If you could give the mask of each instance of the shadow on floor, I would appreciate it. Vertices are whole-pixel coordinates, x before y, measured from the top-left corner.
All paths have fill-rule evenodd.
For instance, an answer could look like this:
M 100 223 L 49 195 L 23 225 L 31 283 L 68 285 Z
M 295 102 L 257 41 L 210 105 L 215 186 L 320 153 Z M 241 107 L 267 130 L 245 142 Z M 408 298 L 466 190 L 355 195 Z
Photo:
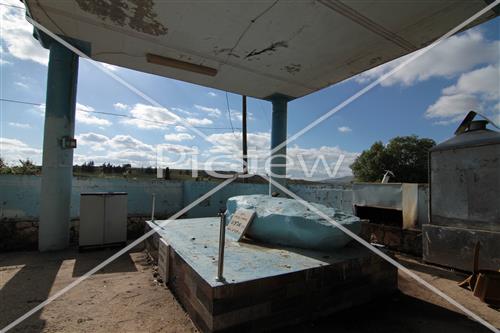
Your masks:
M 436 265 L 433 266 L 424 264 L 419 261 L 414 261 L 420 259 L 409 259 L 400 255 L 397 259 L 403 265 L 408 268 L 412 270 L 431 275 L 437 277 L 455 281 L 457 283 L 462 281 L 470 275 L 467 273 L 450 269 L 445 267 L 441 267 Z
M 393 296 L 364 305 L 346 310 L 313 322 L 285 328 L 275 331 L 273 333 L 307 332 L 370 333 L 405 332 L 412 333 L 438 333 L 451 332 L 455 333 L 490 332 L 488 329 L 460 314 L 402 294 L 398 293 Z
M 52 290 L 54 282 L 63 262 L 67 260 L 75 260 L 72 277 L 79 277 L 118 251 L 118 249 L 105 249 L 82 253 L 75 250 L 60 251 L 45 253 L 33 252 L 22 252 L 0 253 L 0 330 L 48 298 Z M 129 253 L 125 253 L 96 274 L 104 274 L 124 272 L 133 272 L 137 271 Z M 11 332 L 42 332 L 45 326 L 45 320 L 40 318 L 40 312 L 37 312 L 14 328 Z
M 74 277 L 80 277 L 107 259 L 113 254 L 120 250 L 116 248 L 114 251 L 108 250 L 94 250 L 89 252 L 79 253 L 75 258 L 75 262 L 72 275 Z M 94 274 L 105 274 L 125 272 L 136 272 L 137 270 L 132 259 L 128 253 L 126 253 Z

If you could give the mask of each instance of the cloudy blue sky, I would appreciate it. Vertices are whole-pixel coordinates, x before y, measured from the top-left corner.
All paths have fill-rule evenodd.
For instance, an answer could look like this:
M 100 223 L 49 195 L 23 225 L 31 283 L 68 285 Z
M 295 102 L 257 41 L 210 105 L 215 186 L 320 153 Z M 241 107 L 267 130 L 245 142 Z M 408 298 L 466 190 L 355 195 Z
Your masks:
M 413 134 L 442 141 L 451 136 L 463 116 L 471 109 L 481 111 L 499 122 L 500 118 L 499 90 L 500 22 L 499 18 L 450 38 L 326 121 L 290 145 L 288 154 L 297 162 L 290 169 L 293 177 L 303 177 L 299 170 L 300 160 L 311 167 L 320 155 L 331 168 L 343 154 L 344 160 L 337 176 L 350 175 L 349 165 L 357 154 L 379 139 L 385 143 L 392 137 Z M 121 85 L 85 60 L 80 60 L 76 133 L 78 147 L 75 151 L 75 164 L 93 160 L 97 163 L 109 162 L 115 164 L 130 163 L 137 166 L 157 165 L 158 148 L 163 152 L 163 165 L 173 167 L 191 167 L 190 163 L 179 152 L 195 154 L 202 168 L 206 160 L 222 152 L 230 157 L 217 159 L 210 167 L 220 169 L 237 169 L 241 121 L 241 97 L 216 90 L 107 65 L 106 67 L 159 102 L 163 108 L 153 106 Z M 0 5 L 1 21 L 0 67 L 1 73 L 1 98 L 43 104 L 45 95 L 48 53 L 31 36 L 32 28 L 24 19 L 23 10 L 10 6 Z M 0 115 L 0 156 L 10 163 L 29 158 L 40 164 L 43 133 L 44 107 L 2 101 Z M 325 113 L 396 65 L 399 59 L 341 83 L 289 103 L 288 128 L 289 136 Z M 259 156 L 268 151 L 270 139 L 271 106 L 269 102 L 249 98 L 249 148 L 251 156 Z M 195 126 L 208 136 L 208 142 L 185 128 L 186 123 Z M 185 119 L 182 123 L 176 123 L 166 110 L 177 114 Z M 325 177 L 324 165 L 321 161 L 315 178 Z M 130 117 L 121 117 L 98 114 L 90 111 L 114 113 Z M 2 4 L 22 5 L 18 1 L 0 0 Z M 251 170 L 261 169 L 262 165 L 252 165 Z M 231 131 L 231 121 L 235 130 Z

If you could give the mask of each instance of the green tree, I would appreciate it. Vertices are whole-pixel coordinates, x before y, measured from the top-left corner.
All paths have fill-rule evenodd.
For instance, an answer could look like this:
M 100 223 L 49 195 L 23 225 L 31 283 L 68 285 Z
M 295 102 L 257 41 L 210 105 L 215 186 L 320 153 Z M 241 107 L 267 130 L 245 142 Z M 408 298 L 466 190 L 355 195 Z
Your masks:
M 11 168 L 7 165 L 2 157 L 0 157 L 0 174 L 7 174 L 11 173 Z
M 30 175 L 34 175 L 39 173 L 39 168 L 29 159 L 25 159 L 27 160 L 19 160 L 19 161 L 21 165 L 17 167 L 16 168 L 16 172 L 17 174 Z
M 387 169 L 394 173 L 395 177 L 391 177 L 391 181 L 396 182 L 424 183 L 428 181 L 428 151 L 436 144 L 434 140 L 426 138 L 419 138 L 415 135 L 409 136 L 396 137 L 390 140 L 388 144 L 384 146 L 382 142 L 378 141 L 373 144 L 370 149 L 363 151 L 350 166 L 357 181 L 374 182 L 381 180 Z

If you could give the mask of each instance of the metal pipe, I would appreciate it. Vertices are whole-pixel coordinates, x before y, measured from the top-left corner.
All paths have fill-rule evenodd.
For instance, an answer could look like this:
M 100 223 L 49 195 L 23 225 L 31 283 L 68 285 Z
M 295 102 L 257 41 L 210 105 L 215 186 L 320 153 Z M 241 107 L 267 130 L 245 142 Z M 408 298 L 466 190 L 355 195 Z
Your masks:
M 223 276 L 224 260 L 225 235 L 225 215 L 224 211 L 219 213 L 220 219 L 220 229 L 219 242 L 218 263 L 218 269 L 217 274 L 216 281 L 221 282 L 225 282 L 225 280 Z
M 243 174 L 248 174 L 248 158 L 247 153 L 248 155 L 247 148 L 247 98 L 244 94 L 244 96 L 242 96 L 242 139 L 243 161 Z
M 152 210 L 151 221 L 154 221 L 155 219 L 155 193 L 153 193 L 152 196 Z

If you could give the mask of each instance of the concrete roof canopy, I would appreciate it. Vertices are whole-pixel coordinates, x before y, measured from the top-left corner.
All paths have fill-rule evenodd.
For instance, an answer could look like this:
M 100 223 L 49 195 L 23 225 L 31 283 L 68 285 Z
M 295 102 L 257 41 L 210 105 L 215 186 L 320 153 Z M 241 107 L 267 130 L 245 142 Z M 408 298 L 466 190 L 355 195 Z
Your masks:
M 296 99 L 426 46 L 486 6 L 486 0 L 458 1 L 454 0 L 428 1 L 405 0 L 397 1 L 338 1 L 332 0 L 274 1 L 145 1 L 127 0 L 105 1 L 71 0 L 24 0 L 30 16 L 56 34 L 90 43 L 90 58 L 107 63 L 248 96 L 265 99 L 278 93 Z M 471 25 L 478 24 L 496 16 L 495 11 L 489 11 Z

